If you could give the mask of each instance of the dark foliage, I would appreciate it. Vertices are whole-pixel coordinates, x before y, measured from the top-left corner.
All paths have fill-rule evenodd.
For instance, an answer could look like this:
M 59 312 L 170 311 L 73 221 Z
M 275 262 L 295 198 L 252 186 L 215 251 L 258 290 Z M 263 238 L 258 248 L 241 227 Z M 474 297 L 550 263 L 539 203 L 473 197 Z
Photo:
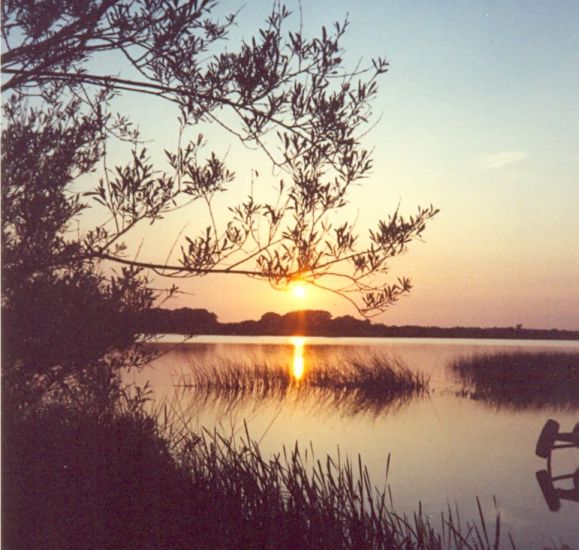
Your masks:
M 391 326 L 373 322 L 367 319 L 361 320 L 348 315 L 333 318 L 329 312 L 318 310 L 303 310 L 290 312 L 282 315 L 272 312 L 264 313 L 260 319 L 229 323 L 217 322 L 216 316 L 206 310 L 197 310 L 186 308 L 171 310 L 153 308 L 142 317 L 143 326 L 147 332 L 162 334 L 189 334 L 262 335 L 291 336 L 296 335 L 342 337 L 397 337 L 515 339 L 579 340 L 579 331 L 551 329 L 525 329 L 518 327 L 495 327 L 491 328 L 469 327 L 401 326 Z
M 45 410 L 41 415 L 22 418 L 4 415 L 3 437 L 3 523 L 3 544 L 12 549 L 51 548 L 67 549 L 88 548 L 161 548 L 184 544 L 191 535 L 191 526 L 196 504 L 192 479 L 180 471 L 168 451 L 167 445 L 155 432 L 153 420 L 132 414 L 109 417 L 91 417 L 83 411 L 76 412 L 57 408 Z
M 205 309 L 180 308 L 175 310 L 166 310 L 158 308 L 152 308 L 143 312 L 139 319 L 139 325 L 143 333 L 156 334 L 168 333 L 193 335 L 194 334 L 207 334 L 216 333 L 220 325 L 217 321 L 217 316 Z
M 4 107 L 5 123 L 2 134 L 2 288 L 3 384 L 14 391 L 12 405 L 30 403 L 57 385 L 75 383 L 97 367 L 107 366 L 114 371 L 124 364 L 137 364 L 142 360 L 134 347 L 139 313 L 153 305 L 154 295 L 138 268 L 126 267 L 116 274 L 106 275 L 99 270 L 96 262 L 85 256 L 86 245 L 73 234 L 72 222 L 85 207 L 78 196 L 67 189 L 75 178 L 90 173 L 101 154 L 102 141 L 98 137 L 99 129 L 96 121 L 81 115 L 78 101 L 62 105 L 51 95 L 48 110 L 24 109 L 18 100 L 8 102 Z M 124 355 L 125 363 L 117 352 L 131 350 Z

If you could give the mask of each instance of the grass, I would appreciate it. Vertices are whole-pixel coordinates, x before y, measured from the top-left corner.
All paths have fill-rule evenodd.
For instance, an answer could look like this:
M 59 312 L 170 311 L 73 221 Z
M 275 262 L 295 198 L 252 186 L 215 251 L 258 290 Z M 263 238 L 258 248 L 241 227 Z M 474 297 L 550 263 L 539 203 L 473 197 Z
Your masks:
M 498 405 L 519 408 L 541 408 L 545 407 L 566 408 L 579 408 L 579 354 L 571 352 L 543 352 L 537 353 L 517 352 L 475 356 L 457 360 L 451 367 L 463 385 L 462 394 L 469 397 Z
M 318 409 L 337 408 L 342 414 L 351 415 L 367 412 L 378 415 L 401 406 L 414 397 L 428 393 L 428 379 L 423 373 L 412 371 L 399 360 L 376 355 L 368 357 L 354 355 L 345 359 L 309 361 L 302 378 L 296 380 L 287 362 L 248 358 L 243 361 L 223 360 L 211 363 L 192 363 L 189 371 L 178 380 L 177 385 L 191 392 L 193 400 L 204 405 L 215 405 L 225 403 L 232 407 L 251 402 L 292 400 L 304 405 L 315 403 Z
M 375 355 L 364 357 L 360 355 L 355 355 L 350 358 L 332 363 L 324 363 L 316 365 L 312 368 L 311 373 L 305 373 L 304 382 L 313 386 L 334 390 L 355 390 L 363 392 L 369 395 L 394 396 L 424 394 L 428 389 L 428 378 L 424 373 L 413 371 L 398 359 Z
M 447 512 L 435 523 L 420 509 L 409 518 L 394 512 L 386 490 L 375 489 L 360 459 L 354 463 L 339 457 L 316 460 L 312 453 L 293 447 L 267 459 L 247 432 L 238 440 L 207 432 L 196 434 L 178 427 L 174 420 L 121 407 L 107 415 L 91 416 L 74 409 L 52 406 L 27 416 L 5 415 L 3 434 L 3 541 L 7 548 L 112 548 L 251 548 L 262 549 L 295 548 L 476 549 L 497 548 L 501 537 L 500 516 L 490 525 L 486 522 L 479 503 L 480 516 L 474 522 L 461 525 L 457 513 Z

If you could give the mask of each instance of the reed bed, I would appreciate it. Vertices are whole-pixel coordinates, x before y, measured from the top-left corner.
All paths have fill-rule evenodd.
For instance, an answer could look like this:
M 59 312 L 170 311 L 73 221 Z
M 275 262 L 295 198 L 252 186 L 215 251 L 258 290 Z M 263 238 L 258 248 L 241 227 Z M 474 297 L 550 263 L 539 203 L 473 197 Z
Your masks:
M 414 397 L 427 394 L 429 381 L 424 374 L 412 371 L 397 359 L 374 355 L 367 357 L 354 355 L 346 359 L 330 360 L 309 360 L 303 376 L 297 380 L 292 374 L 290 361 L 276 361 L 250 358 L 242 361 L 224 360 L 191 364 L 188 373 L 181 376 L 177 383 L 178 387 L 190 392 L 191 400 L 200 407 L 220 405 L 230 409 L 246 404 L 286 400 L 304 406 L 314 403 L 318 410 L 337 409 L 344 415 L 369 413 L 375 416 L 402 406 Z
M 488 525 L 478 499 L 479 519 L 461 525 L 458 514 L 449 510 L 441 515 L 439 524 L 435 526 L 420 507 L 411 517 L 393 512 L 388 491 L 374 487 L 360 457 L 354 463 L 341 457 L 316 460 L 312 450 L 303 452 L 297 445 L 290 450 L 284 447 L 282 452 L 269 459 L 263 457 L 257 443 L 253 442 L 246 430 L 245 435 L 237 441 L 207 431 L 182 451 L 179 461 L 191 475 L 198 493 L 208 495 L 208 500 L 204 502 L 206 543 L 210 547 L 228 548 L 234 540 L 234 546 L 244 548 L 273 548 L 416 549 L 488 549 L 500 547 L 501 525 L 498 511 L 492 526 Z M 219 508 L 211 505 L 219 494 Z
M 459 359 L 451 367 L 458 379 L 464 385 L 460 393 L 471 398 L 488 402 L 494 405 L 518 408 L 537 408 L 550 407 L 567 409 L 572 408 L 579 408 L 579 353 L 569 352 L 543 352 L 537 353 L 517 352 L 482 355 Z

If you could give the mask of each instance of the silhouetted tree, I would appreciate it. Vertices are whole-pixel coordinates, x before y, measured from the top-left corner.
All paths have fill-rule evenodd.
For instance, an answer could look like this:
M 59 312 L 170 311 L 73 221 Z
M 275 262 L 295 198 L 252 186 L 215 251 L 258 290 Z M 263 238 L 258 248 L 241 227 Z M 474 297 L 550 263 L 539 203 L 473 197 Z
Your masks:
M 58 103 L 59 94 L 48 92 L 43 107 L 24 108 L 21 98 L 14 96 L 3 105 L 4 123 L 2 135 L 2 289 L 3 373 L 4 387 L 10 388 L 18 403 L 26 404 L 50 393 L 55 388 L 91 378 L 91 386 L 104 402 L 118 387 L 117 368 L 125 363 L 138 364 L 144 359 L 135 348 L 121 357 L 118 350 L 131 348 L 135 341 L 138 314 L 153 304 L 154 296 L 139 268 L 124 266 L 119 273 L 104 275 L 98 268 L 98 260 L 88 257 L 84 240 L 70 235 L 71 223 L 84 208 L 78 193 L 70 192 L 70 186 L 77 178 L 91 173 L 102 156 L 103 143 L 96 119 L 80 113 L 80 101 L 70 101 L 66 106 Z
M 364 317 L 379 313 L 411 289 L 408 278 L 386 281 L 388 259 L 405 251 L 410 240 L 421 235 L 428 220 L 438 212 L 432 206 L 418 209 L 417 215 L 404 219 L 397 210 L 371 230 L 363 243 L 351 223 L 333 225 L 331 215 L 346 206 L 351 186 L 367 176 L 372 164 L 370 154 L 360 145 L 360 133 L 372 114 L 370 105 L 377 93 L 377 78 L 387 71 L 388 63 L 378 57 L 366 68 L 344 69 L 340 46 L 348 21 L 321 30 L 320 36 L 308 39 L 301 30 L 285 31 L 291 13 L 277 4 L 255 37 L 241 42 L 237 50 L 220 48 L 237 16 L 218 17 L 216 2 L 208 0 L 79 0 L 63 2 L 19 2 L 8 0 L 2 3 L 4 123 L 2 155 L 3 241 L 3 300 L 9 360 L 43 375 L 64 365 L 81 363 L 110 353 L 135 338 L 130 319 L 153 303 L 158 294 L 149 289 L 143 269 L 163 276 L 178 277 L 222 273 L 253 276 L 282 287 L 298 279 L 339 294 L 352 302 Z M 272 202 L 260 200 L 258 191 L 230 207 L 230 218 L 220 228 L 215 213 L 215 196 L 226 191 L 235 176 L 215 152 L 204 153 L 205 140 L 199 130 L 207 124 L 221 126 L 246 145 L 260 148 L 279 173 L 277 198 Z M 208 211 L 210 224 L 184 239 L 179 260 L 169 265 L 137 260 L 124 241 L 141 221 L 152 223 L 190 202 L 202 202 Z M 178 107 L 179 148 L 166 152 L 166 167 L 153 166 L 138 129 L 121 113 L 114 113 L 114 97 L 127 93 L 148 94 L 152 101 L 170 101 Z M 114 144 L 130 147 L 130 157 L 125 166 L 109 167 L 107 154 Z M 108 52 L 107 62 L 119 64 L 106 73 L 95 71 L 93 59 Z M 88 227 L 86 213 L 89 207 L 104 220 Z M 47 344 L 59 351 L 41 356 Z

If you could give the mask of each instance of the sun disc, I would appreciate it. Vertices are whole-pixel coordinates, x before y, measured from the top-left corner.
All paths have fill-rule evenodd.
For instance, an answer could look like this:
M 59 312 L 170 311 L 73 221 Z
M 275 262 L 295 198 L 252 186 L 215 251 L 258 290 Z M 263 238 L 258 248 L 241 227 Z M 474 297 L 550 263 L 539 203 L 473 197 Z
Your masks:
M 306 287 L 305 285 L 300 283 L 295 283 L 297 284 L 293 285 L 292 290 L 294 297 L 301 299 L 305 298 L 307 291 L 306 292 Z

